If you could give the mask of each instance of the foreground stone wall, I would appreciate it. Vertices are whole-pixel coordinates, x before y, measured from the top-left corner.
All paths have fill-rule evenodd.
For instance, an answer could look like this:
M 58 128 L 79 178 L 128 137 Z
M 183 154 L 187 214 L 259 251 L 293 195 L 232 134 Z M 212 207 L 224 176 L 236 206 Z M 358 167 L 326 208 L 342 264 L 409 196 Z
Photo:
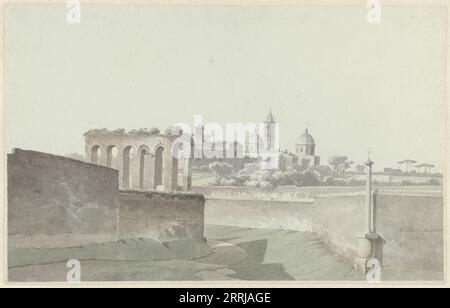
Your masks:
M 339 254 L 350 259 L 355 259 L 358 249 L 358 244 L 357 235 L 364 235 L 365 209 L 364 207 L 365 197 L 364 193 L 346 193 L 342 194 L 318 195 L 314 203 L 314 207 L 312 227 L 312 231 L 317 234 Z
M 117 240 L 118 224 L 118 204 L 116 196 L 118 188 L 118 171 L 58 156 L 31 151 L 25 151 L 16 149 L 13 154 L 8 154 L 8 238 L 10 247 L 45 247 L 68 246 L 100 241 Z
M 38 248 L 71 247 L 131 238 L 139 238 L 169 241 L 179 239 L 192 239 L 203 240 L 204 212 L 205 199 L 202 195 L 186 193 L 176 193 L 119 191 L 118 171 L 106 167 L 39 152 L 18 150 L 8 156 L 8 247 L 13 248 Z
M 444 218 L 443 199 L 442 195 L 428 194 L 401 194 L 393 192 L 382 192 L 376 196 L 376 219 L 377 231 L 386 242 L 384 246 L 384 265 L 391 267 L 400 267 L 412 269 L 417 269 L 429 271 L 443 271 L 444 263 Z
M 164 241 L 178 239 L 188 239 L 204 240 L 204 212 L 205 200 L 203 195 L 187 193 L 163 193 L 153 192 L 149 193 L 133 191 L 120 191 L 119 196 L 120 217 L 119 222 L 120 238 L 150 238 Z

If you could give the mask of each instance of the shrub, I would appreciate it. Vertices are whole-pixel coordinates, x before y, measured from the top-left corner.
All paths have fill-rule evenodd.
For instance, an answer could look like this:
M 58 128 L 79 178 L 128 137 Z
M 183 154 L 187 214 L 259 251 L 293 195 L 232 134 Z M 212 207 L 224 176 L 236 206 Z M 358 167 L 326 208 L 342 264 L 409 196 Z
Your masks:
M 263 182 L 259 182 L 259 187 L 265 190 L 271 190 L 275 188 L 274 184 L 270 182 L 266 181 L 261 181 Z
M 210 164 L 209 168 L 211 171 L 216 177 L 218 179 L 226 178 L 227 179 L 231 178 L 234 174 L 234 171 L 233 166 L 227 163 L 213 162 L 215 163 Z
M 139 128 L 141 129 L 136 129 L 132 130 L 129 132 L 130 134 L 139 135 L 149 135 L 149 130 L 145 128 Z
M 318 172 L 307 170 L 309 171 L 305 171 L 302 175 L 302 186 L 316 186 L 320 185 L 320 175 Z
M 118 134 L 125 134 L 126 132 L 126 130 L 122 128 L 117 129 L 113 130 L 113 133 Z
M 156 127 L 152 127 L 149 131 L 149 132 L 151 135 L 155 135 L 160 134 L 160 129 Z
M 234 179 L 223 179 L 220 181 L 220 185 L 223 186 L 235 186 L 237 185 L 237 181 Z
M 245 184 L 245 186 L 249 187 L 256 188 L 259 186 L 259 182 L 257 181 L 247 181 Z

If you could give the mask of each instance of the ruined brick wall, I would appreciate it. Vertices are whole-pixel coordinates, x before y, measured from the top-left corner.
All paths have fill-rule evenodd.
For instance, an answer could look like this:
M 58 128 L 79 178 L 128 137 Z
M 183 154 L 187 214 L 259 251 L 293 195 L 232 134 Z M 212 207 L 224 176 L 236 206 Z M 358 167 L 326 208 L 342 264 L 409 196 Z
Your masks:
M 10 246 L 41 247 L 70 246 L 93 242 L 112 240 L 117 239 L 118 211 L 118 204 L 116 196 L 118 188 L 118 172 L 115 170 L 74 160 L 68 158 L 31 151 L 27 151 L 16 149 L 13 154 L 8 154 L 8 233 Z

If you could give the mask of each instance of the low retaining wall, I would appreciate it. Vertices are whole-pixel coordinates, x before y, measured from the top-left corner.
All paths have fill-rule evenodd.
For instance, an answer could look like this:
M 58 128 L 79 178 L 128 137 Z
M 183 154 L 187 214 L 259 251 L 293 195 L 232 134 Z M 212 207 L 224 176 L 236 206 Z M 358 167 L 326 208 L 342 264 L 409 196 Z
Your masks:
M 205 200 L 203 195 L 184 193 L 162 193 L 154 192 L 148 193 L 133 191 L 121 191 L 119 194 L 119 209 L 120 207 L 119 228 L 120 238 L 150 238 L 164 241 L 178 239 L 189 239 L 204 240 L 204 212 Z

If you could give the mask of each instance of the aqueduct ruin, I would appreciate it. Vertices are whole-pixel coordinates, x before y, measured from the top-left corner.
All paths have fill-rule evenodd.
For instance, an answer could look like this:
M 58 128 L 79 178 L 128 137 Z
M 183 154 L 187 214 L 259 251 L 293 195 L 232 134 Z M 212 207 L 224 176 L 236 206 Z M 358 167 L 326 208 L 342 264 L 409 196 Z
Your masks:
M 191 155 L 183 155 L 183 143 L 179 142 L 180 135 L 172 135 L 154 134 L 143 132 L 131 132 L 127 133 L 123 130 L 111 131 L 104 129 L 99 130 L 91 130 L 85 134 L 85 161 L 119 170 L 119 185 L 120 189 L 129 190 L 137 190 L 144 191 L 148 190 L 169 191 L 189 191 L 191 187 Z M 192 154 L 192 145 L 190 150 Z

